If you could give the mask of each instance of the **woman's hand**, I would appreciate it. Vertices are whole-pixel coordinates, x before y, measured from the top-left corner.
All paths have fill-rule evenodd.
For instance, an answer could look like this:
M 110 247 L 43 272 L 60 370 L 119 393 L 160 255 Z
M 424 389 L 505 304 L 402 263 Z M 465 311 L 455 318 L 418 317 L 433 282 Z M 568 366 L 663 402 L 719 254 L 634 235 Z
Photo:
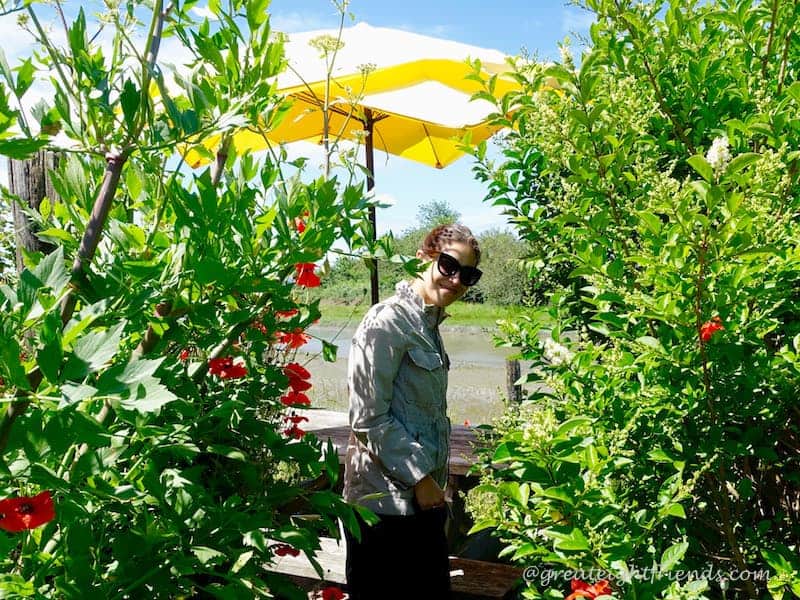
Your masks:
M 430 475 L 427 475 L 414 485 L 414 491 L 417 503 L 422 510 L 427 510 L 445 505 L 445 500 L 444 492 L 438 484 Z

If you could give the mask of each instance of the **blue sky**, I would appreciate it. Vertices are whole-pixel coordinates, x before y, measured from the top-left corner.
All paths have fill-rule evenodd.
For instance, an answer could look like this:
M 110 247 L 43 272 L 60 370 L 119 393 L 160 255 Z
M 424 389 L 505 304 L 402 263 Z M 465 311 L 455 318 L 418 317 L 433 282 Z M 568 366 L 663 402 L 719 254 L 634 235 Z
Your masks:
M 559 56 L 558 43 L 570 34 L 577 49 L 580 37 L 586 35 L 591 20 L 585 11 L 564 0 L 408 0 L 401 2 L 382 0 L 352 0 L 348 8 L 354 19 L 348 19 L 347 26 L 362 21 L 377 26 L 397 28 L 501 51 L 507 54 L 519 54 L 523 49 L 541 60 L 555 59 Z M 474 180 L 471 170 L 474 160 L 466 156 L 442 171 L 399 158 L 376 153 L 376 193 L 381 201 L 392 205 L 378 210 L 379 233 L 390 229 L 397 234 L 414 225 L 419 204 L 433 200 L 445 201 L 462 214 L 462 221 L 477 232 L 506 225 L 499 209 L 483 201 L 485 191 L 481 184 Z M 338 26 L 338 13 L 331 0 L 272 0 L 270 11 L 273 28 L 288 33 Z M 12 17 L 0 18 L 0 35 L 10 63 L 15 65 L 19 56 L 30 54 L 30 45 Z M 320 151 L 310 144 L 294 144 L 293 154 L 313 156 Z M 7 175 L 5 161 L 0 158 L 0 184 L 6 184 Z M 80 3 L 67 1 L 64 5 L 68 13 Z
M 496 49 L 508 54 L 519 54 L 523 49 L 542 60 L 557 59 L 559 55 L 558 45 L 568 34 L 578 49 L 580 38 L 586 36 L 591 22 L 589 13 L 563 0 L 407 0 L 400 2 L 381 0 L 352 0 L 348 9 L 356 19 L 345 24 L 364 21 L 374 26 L 398 28 L 478 46 Z M 385 155 L 376 155 L 376 192 L 381 199 L 392 203 L 392 207 L 379 209 L 377 218 L 379 233 L 391 228 L 396 234 L 414 225 L 418 205 L 431 200 L 445 201 L 462 214 L 462 221 L 476 232 L 506 225 L 500 210 L 483 201 L 485 190 L 472 176 L 473 159 L 466 156 L 445 169 L 437 170 L 402 159 Z M 338 13 L 330 0 L 271 0 L 271 23 L 274 28 L 288 33 L 338 26 Z

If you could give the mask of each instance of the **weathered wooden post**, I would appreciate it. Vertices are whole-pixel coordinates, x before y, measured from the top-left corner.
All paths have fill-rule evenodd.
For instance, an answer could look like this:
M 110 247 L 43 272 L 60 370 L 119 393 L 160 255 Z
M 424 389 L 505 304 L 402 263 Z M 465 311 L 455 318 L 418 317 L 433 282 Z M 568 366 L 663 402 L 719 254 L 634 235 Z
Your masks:
M 519 360 L 506 358 L 506 395 L 509 402 L 514 402 L 518 403 L 522 401 L 522 386 L 516 383 L 521 378 L 521 370 Z
M 42 201 L 46 197 L 55 202 L 57 195 L 48 176 L 48 171 L 56 168 L 58 159 L 55 153 L 47 151 L 40 151 L 30 159 L 24 160 L 8 159 L 9 193 L 18 197 L 21 203 L 38 212 Z M 18 202 L 12 200 L 12 207 L 16 237 L 16 266 L 18 273 L 24 269 L 23 257 L 23 251 L 48 253 L 55 249 L 53 245 L 38 238 L 34 226 Z

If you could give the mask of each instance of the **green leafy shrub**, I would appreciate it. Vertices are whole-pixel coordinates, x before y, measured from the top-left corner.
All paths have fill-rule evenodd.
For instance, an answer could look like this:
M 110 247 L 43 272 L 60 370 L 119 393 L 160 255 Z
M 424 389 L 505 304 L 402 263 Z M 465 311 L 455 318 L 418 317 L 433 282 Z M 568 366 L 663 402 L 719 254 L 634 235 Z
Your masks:
M 575 66 L 566 51 L 563 62 L 546 67 L 520 62 L 515 70 L 524 90 L 503 99 L 497 121 L 515 125 L 506 147 L 507 163 L 494 170 L 484 161 L 482 175 L 498 183 L 502 202 L 513 215 L 522 238 L 540 243 L 542 261 L 571 266 L 569 285 L 551 295 L 547 310 L 504 324 L 505 337 L 534 363 L 526 379 L 543 384 L 508 421 L 484 453 L 484 484 L 477 493 L 494 495 L 494 506 L 478 510 L 476 528 L 496 527 L 511 560 L 561 569 L 596 569 L 612 577 L 615 598 L 784 597 L 800 592 L 797 552 L 800 545 L 800 415 L 796 406 L 800 379 L 800 157 L 798 5 L 792 2 L 643 2 L 587 0 L 583 5 L 595 13 L 590 47 Z M 569 581 L 530 578 L 526 597 L 563 597 Z M 536 165 L 524 179 L 516 176 L 527 163 Z M 548 319 L 556 323 L 550 332 L 540 328 Z
M 282 175 L 285 159 L 278 150 L 258 158 L 236 152 L 230 141 L 235 129 L 260 130 L 283 112 L 272 83 L 282 64 L 282 45 L 271 37 L 265 1 L 212 4 L 218 23 L 192 21 L 190 4 L 110 5 L 97 36 L 81 8 L 66 28 L 66 48 L 55 46 L 40 24 L 39 5 L 14 5 L 42 47 L 15 70 L 3 69 L 0 153 L 21 159 L 35 150 L 68 141 L 70 149 L 50 175 L 59 197 L 45 200 L 36 218 L 40 236 L 58 246 L 51 254 L 28 253 L 25 270 L 0 287 L 0 503 L 0 596 L 49 598 L 306 597 L 283 577 L 267 570 L 276 556 L 303 551 L 313 557 L 321 534 L 337 534 L 337 518 L 354 527 L 354 511 L 328 488 L 339 472 L 337 453 L 302 431 L 304 420 L 291 412 L 306 405 L 305 379 L 291 363 L 309 325 L 321 315 L 305 289 L 319 284 L 313 267 L 339 238 L 358 248 L 368 205 L 360 187 L 340 186 L 334 178 L 305 183 Z M 27 92 L 38 70 L 52 75 L 53 91 L 35 112 L 39 125 L 24 122 L 24 113 L 10 107 Z M 179 153 L 212 136 L 220 137 L 219 151 L 196 148 L 212 165 L 189 171 Z M 189 66 L 173 73 L 158 51 L 168 41 L 176 59 L 185 55 Z M 50 492 L 55 514 L 45 512 L 39 492 Z

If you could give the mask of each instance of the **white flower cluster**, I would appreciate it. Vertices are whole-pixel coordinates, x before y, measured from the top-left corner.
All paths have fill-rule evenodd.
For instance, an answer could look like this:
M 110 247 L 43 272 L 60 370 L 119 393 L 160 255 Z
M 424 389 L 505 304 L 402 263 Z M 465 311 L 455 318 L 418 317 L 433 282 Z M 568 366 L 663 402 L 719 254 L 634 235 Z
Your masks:
M 560 365 L 566 362 L 570 362 L 574 355 L 568 348 L 548 337 L 544 340 L 543 347 L 543 357 L 553 365 Z
M 15 233 L 12 207 L 3 200 L 0 204 L 0 274 L 13 272 L 15 269 Z
M 706 155 L 706 159 L 716 174 L 719 174 L 724 171 L 731 159 L 729 147 L 729 141 L 726 135 L 714 139 Z

